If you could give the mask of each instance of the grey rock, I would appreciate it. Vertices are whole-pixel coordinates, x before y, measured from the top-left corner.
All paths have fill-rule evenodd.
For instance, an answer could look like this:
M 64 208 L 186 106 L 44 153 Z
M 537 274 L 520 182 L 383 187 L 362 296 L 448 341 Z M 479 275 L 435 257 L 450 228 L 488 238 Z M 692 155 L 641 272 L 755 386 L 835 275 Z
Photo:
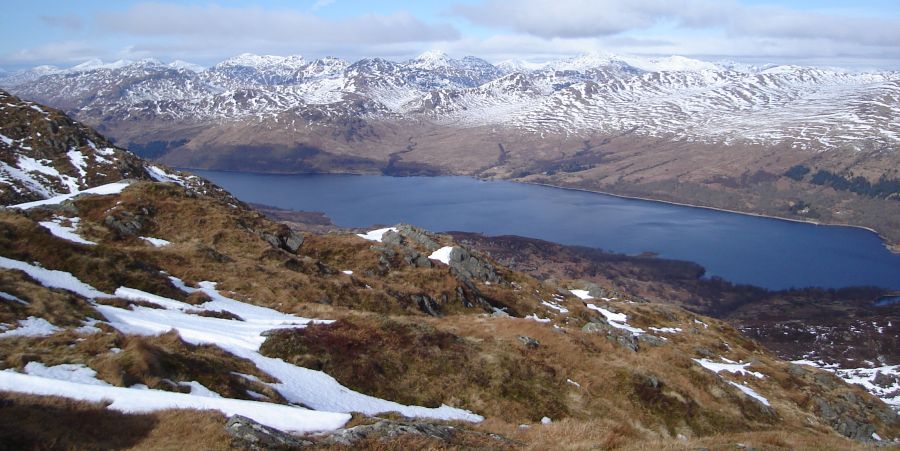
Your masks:
M 653 347 L 657 347 L 662 346 L 666 344 L 666 340 L 662 338 L 652 335 L 646 334 L 642 334 L 637 336 L 638 340 L 641 345 L 645 345 Z
M 290 232 L 284 236 L 282 240 L 283 247 L 290 252 L 296 253 L 302 245 L 304 241 L 303 236 L 296 233 L 292 231 L 288 231 Z
M 433 239 L 433 235 L 422 229 L 406 224 L 401 224 L 397 226 L 398 233 L 415 245 L 423 247 L 429 251 L 434 251 L 442 247 Z
M 423 268 L 431 268 L 433 265 L 429 259 L 420 253 L 412 249 L 406 248 L 401 248 L 403 253 L 403 259 L 406 264 L 412 266 Z
M 587 282 L 583 285 L 585 290 L 587 290 L 589 295 L 595 298 L 607 297 L 611 297 L 609 292 L 604 288 L 594 283 Z
M 634 335 L 627 331 L 610 326 L 608 323 L 598 321 L 588 323 L 583 326 L 582 330 L 589 333 L 594 333 L 604 335 L 609 339 L 615 342 L 620 346 L 633 352 L 637 352 L 639 348 L 638 342 Z
M 261 238 L 275 248 L 282 249 L 291 253 L 296 253 L 302 245 L 304 241 L 304 237 L 286 227 L 276 233 L 264 232 L 260 233 Z
M 118 211 L 113 214 L 107 215 L 104 221 L 105 225 L 121 236 L 136 236 L 143 228 L 146 221 L 146 217 L 126 211 Z
M 387 230 L 382 236 L 382 243 L 386 245 L 400 246 L 404 246 L 404 241 L 403 236 L 398 233 L 391 230 Z
M 429 296 L 424 294 L 422 295 L 412 295 L 411 298 L 419 306 L 420 310 L 427 314 L 435 317 L 439 317 L 444 316 L 440 310 L 440 305 Z
M 339 430 L 319 442 L 320 445 L 336 445 L 351 446 L 360 441 L 371 437 L 375 437 L 384 440 L 390 439 L 405 435 L 415 435 L 433 438 L 441 441 L 448 442 L 452 439 L 457 429 L 451 426 L 437 425 L 425 423 L 406 423 L 383 420 L 374 424 L 357 426 L 352 428 Z
M 538 340 L 528 336 L 517 336 L 518 340 L 524 345 L 528 348 L 532 349 L 536 349 L 540 346 L 540 342 Z
M 310 446 L 314 444 L 313 442 L 300 439 L 278 430 L 261 424 L 249 418 L 239 415 L 235 415 L 230 418 L 226 424 L 225 429 L 235 439 L 237 446 L 252 449 L 283 449 Z
M 821 397 L 812 398 L 816 405 L 819 416 L 826 420 L 831 427 L 841 434 L 851 439 L 863 441 L 868 441 L 872 440 L 871 436 L 876 430 L 875 426 L 868 421 L 865 416 L 854 413 L 854 407 L 861 407 L 861 401 L 854 393 L 847 393 L 841 398 L 829 401 Z
M 791 375 L 797 377 L 802 377 L 809 373 L 809 371 L 801 366 L 796 364 L 790 363 L 787 368 L 787 372 Z
M 462 279 L 477 280 L 493 283 L 501 283 L 503 280 L 492 265 L 474 256 L 466 249 L 455 245 L 450 252 L 449 265 L 453 273 Z
M 873 383 L 878 386 L 883 388 L 887 388 L 892 386 L 898 382 L 898 376 L 894 374 L 889 374 L 878 371 L 873 379 Z

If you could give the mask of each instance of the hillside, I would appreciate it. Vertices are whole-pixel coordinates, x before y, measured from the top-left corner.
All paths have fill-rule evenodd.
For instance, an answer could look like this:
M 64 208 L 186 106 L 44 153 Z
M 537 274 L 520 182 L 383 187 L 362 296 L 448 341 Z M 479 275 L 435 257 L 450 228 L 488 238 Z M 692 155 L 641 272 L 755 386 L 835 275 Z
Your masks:
M 724 322 L 583 281 L 560 279 L 543 281 L 509 269 L 452 238 L 403 225 L 361 232 L 300 233 L 269 219 L 203 179 L 144 162 L 119 148 L 108 147 L 118 160 L 131 162 L 120 180 L 92 179 L 65 192 L 46 167 L 68 176 L 80 167 L 57 142 L 106 144 L 89 129 L 67 120 L 59 112 L 5 95 L 2 131 L 18 130 L 16 145 L 2 148 L 3 162 L 35 180 L 27 202 L 0 208 L 0 406 L 0 440 L 12 447 L 178 448 L 188 442 L 208 449 L 260 446 L 311 447 L 334 449 L 435 447 L 511 449 L 586 448 L 597 446 L 617 449 L 726 447 L 854 449 L 900 437 L 897 413 L 859 386 L 850 386 L 829 372 L 784 361 Z M 85 157 L 87 174 L 106 170 L 103 161 Z M 41 167 L 22 167 L 22 162 L 40 155 Z
M 406 175 L 458 174 L 542 183 L 828 223 L 863 225 L 879 231 L 892 246 L 900 242 L 900 176 L 898 169 L 900 78 L 892 71 L 863 72 L 800 66 L 751 66 L 697 61 L 678 57 L 656 60 L 597 54 L 535 64 L 511 61 L 496 66 L 474 57 L 455 59 L 435 51 L 403 63 L 375 58 L 351 62 L 338 59 L 239 55 L 206 69 L 151 60 L 85 64 L 66 69 L 45 66 L 0 77 L 0 84 L 20 96 L 62 109 L 145 157 L 179 167 L 266 172 L 349 172 Z

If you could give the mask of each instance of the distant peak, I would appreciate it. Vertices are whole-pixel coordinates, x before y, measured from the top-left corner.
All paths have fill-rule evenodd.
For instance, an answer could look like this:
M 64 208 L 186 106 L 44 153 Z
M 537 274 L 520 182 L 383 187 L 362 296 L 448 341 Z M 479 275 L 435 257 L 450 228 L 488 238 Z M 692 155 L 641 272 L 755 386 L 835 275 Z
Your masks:
M 204 67 L 200 65 L 181 60 L 175 60 L 168 64 L 168 67 L 175 69 L 181 69 L 196 72 L 200 72 L 204 70 Z
M 269 65 L 295 65 L 303 62 L 303 57 L 299 55 L 280 56 L 276 55 L 259 55 L 251 53 L 243 53 L 227 59 L 221 62 L 220 65 L 238 65 L 254 67 Z
M 709 62 L 677 55 L 673 55 L 668 57 L 658 58 L 628 57 L 623 59 L 630 65 L 641 70 L 652 72 L 695 72 L 707 70 L 720 70 L 722 67 L 714 63 Z
M 101 69 L 118 69 L 133 64 L 133 61 L 121 59 L 110 63 L 105 63 L 100 59 L 94 58 L 72 67 L 69 70 L 73 72 L 80 72 Z
M 447 53 L 440 50 L 429 50 L 422 53 L 416 57 L 417 60 L 428 61 L 434 61 L 450 59 Z
M 455 62 L 445 52 L 437 50 L 430 50 L 425 52 L 424 52 L 410 62 L 413 67 L 431 69 L 451 66 Z

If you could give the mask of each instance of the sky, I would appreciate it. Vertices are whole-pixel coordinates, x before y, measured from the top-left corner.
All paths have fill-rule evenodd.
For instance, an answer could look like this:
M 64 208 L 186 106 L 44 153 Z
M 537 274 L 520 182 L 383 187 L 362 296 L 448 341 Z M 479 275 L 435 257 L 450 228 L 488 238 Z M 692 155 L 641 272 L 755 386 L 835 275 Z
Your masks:
M 279 0 L 252 2 L 231 0 L 181 1 L 38 0 L 6 1 L 0 19 L 0 68 L 9 71 L 45 64 L 67 67 L 94 58 L 105 60 L 156 58 L 166 62 L 179 59 L 207 66 L 239 53 L 299 55 L 309 58 L 335 56 L 351 60 L 372 56 L 403 60 L 429 50 L 440 50 L 456 57 L 475 55 L 495 63 L 509 58 L 536 61 L 596 52 L 649 56 L 680 55 L 704 60 L 832 66 L 900 70 L 900 0 L 768 0 L 461 0 L 439 1 L 361 0 Z

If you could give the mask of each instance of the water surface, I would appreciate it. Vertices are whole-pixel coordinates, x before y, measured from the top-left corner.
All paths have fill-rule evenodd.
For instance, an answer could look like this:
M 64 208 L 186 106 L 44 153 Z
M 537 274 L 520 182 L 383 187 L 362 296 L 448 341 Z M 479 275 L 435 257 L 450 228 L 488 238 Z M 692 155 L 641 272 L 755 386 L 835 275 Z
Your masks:
M 572 245 L 582 245 L 626 254 L 657 253 L 660 257 L 694 261 L 705 267 L 708 273 L 734 282 L 748 283 L 773 289 L 812 286 L 835 288 L 862 285 L 900 289 L 900 255 L 890 253 L 875 234 L 859 228 L 823 226 L 570 190 L 500 181 L 482 181 L 466 177 L 405 177 L 334 175 L 280 175 L 200 171 L 192 171 L 222 186 L 244 201 L 291 209 L 325 212 L 338 226 L 365 227 L 375 224 L 409 223 L 434 231 L 465 231 L 496 235 L 518 235 Z

